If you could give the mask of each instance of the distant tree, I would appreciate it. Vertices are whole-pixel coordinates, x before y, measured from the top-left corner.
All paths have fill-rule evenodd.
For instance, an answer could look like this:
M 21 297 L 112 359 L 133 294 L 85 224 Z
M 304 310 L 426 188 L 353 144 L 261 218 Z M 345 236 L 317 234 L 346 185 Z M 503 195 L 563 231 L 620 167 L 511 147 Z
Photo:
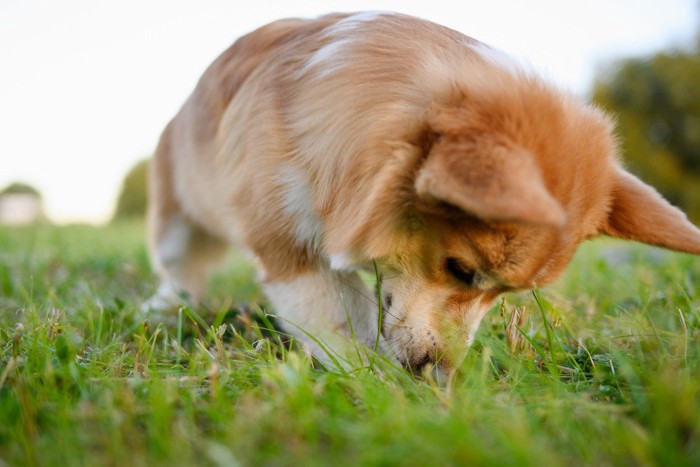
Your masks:
M 21 182 L 13 182 L 1 190 L 0 191 L 0 197 L 7 195 L 18 194 L 28 194 L 33 195 L 40 199 L 41 195 L 39 191 L 33 187 L 25 183 Z
M 113 220 L 119 219 L 144 217 L 146 212 L 147 202 L 148 169 L 149 163 L 147 158 L 134 165 L 126 175 L 119 195 Z
M 686 211 L 693 220 L 700 221 L 700 43 L 698 49 L 690 51 L 665 51 L 647 58 L 628 59 L 618 62 L 597 78 L 594 88 L 593 100 L 615 115 L 624 155 L 628 168 L 656 187 L 672 202 Z

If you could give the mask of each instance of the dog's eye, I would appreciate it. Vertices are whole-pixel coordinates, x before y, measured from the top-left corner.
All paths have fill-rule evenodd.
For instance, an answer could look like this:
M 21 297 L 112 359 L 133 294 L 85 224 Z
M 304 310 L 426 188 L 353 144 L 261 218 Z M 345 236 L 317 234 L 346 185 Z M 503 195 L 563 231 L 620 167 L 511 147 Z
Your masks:
M 449 274 L 461 282 L 468 286 L 473 286 L 475 282 L 477 272 L 465 266 L 458 260 L 454 258 L 447 258 L 445 263 L 445 267 Z

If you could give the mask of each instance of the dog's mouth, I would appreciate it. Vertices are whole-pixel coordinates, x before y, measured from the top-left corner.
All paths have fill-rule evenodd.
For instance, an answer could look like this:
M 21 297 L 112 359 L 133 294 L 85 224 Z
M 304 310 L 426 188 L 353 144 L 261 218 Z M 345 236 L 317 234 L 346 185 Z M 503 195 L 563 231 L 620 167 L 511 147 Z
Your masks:
M 428 365 L 437 363 L 427 353 L 420 357 L 413 359 L 407 359 L 401 363 L 405 370 L 413 374 L 420 375 L 422 372 Z
M 403 358 L 398 358 L 399 362 L 404 369 L 411 374 L 418 377 L 424 376 L 427 374 L 432 374 L 434 378 L 438 374 L 444 375 L 450 372 L 452 367 L 448 364 L 443 355 L 436 355 L 426 352 L 414 357 L 410 356 Z

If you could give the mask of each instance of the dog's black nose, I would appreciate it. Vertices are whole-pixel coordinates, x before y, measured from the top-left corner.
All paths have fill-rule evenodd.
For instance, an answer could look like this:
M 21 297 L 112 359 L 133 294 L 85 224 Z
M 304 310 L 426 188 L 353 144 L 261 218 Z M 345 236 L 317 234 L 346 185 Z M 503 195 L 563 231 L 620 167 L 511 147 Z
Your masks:
M 426 352 L 424 355 L 419 358 L 415 359 L 409 363 L 409 369 L 413 372 L 417 373 L 421 373 L 424 368 L 429 364 L 434 364 L 435 362 L 434 358 L 430 354 Z
M 426 376 L 433 379 L 437 383 L 442 386 L 446 385 L 449 378 L 450 367 L 445 367 L 445 360 L 438 357 L 437 359 L 435 355 L 427 353 L 419 359 L 413 361 L 406 365 L 406 369 L 414 375 L 421 378 Z

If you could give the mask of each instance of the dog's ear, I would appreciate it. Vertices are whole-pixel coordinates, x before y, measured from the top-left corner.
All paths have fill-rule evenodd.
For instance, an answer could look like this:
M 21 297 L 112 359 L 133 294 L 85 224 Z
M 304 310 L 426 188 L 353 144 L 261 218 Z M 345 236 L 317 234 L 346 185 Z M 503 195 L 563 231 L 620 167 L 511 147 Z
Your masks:
M 546 187 L 539 167 L 532 154 L 523 149 L 492 144 L 487 140 L 482 142 L 461 138 L 455 135 L 443 135 L 434 140 L 415 181 L 415 190 L 421 202 L 430 205 L 448 204 L 480 219 L 490 221 L 513 221 L 561 227 L 566 221 L 565 211 Z
M 604 224 L 600 229 L 601 234 L 624 239 L 637 241 L 674 250 L 696 254 L 700 254 L 700 231 L 688 221 L 684 213 L 670 204 L 655 190 L 631 174 L 620 168 L 616 171 L 613 187 L 611 208 Z

